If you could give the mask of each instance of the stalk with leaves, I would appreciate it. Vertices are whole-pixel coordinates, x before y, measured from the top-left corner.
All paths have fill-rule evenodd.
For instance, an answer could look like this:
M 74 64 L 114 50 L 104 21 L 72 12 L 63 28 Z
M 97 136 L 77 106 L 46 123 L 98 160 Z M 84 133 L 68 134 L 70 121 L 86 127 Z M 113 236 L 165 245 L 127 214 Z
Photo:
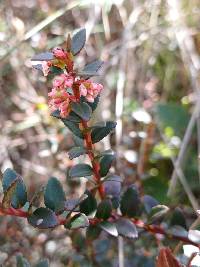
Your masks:
M 7 169 L 3 175 L 2 182 L 4 194 L 0 206 L 0 216 L 9 215 L 23 217 L 34 227 L 41 229 L 55 228 L 61 225 L 72 231 L 81 228 L 86 228 L 86 240 L 96 240 L 102 231 L 114 237 L 121 236 L 132 239 L 138 239 L 138 230 L 148 232 L 154 235 L 160 234 L 169 238 L 200 247 L 199 243 L 189 238 L 187 234 L 187 227 L 183 212 L 178 207 L 172 210 L 166 206 L 162 205 L 155 199 L 148 195 L 142 195 L 134 184 L 123 188 L 121 176 L 109 171 L 116 156 L 111 150 L 100 152 L 95 149 L 95 144 L 114 131 L 117 122 L 111 121 L 99 122 L 93 125 L 90 120 L 98 105 L 103 86 L 92 81 L 91 77 L 96 76 L 103 63 L 100 59 L 87 64 L 82 70 L 75 69 L 75 57 L 85 45 L 86 32 L 83 28 L 71 38 L 69 34 L 64 48 L 55 48 L 50 52 L 45 52 L 34 56 L 31 61 L 40 63 L 33 65 L 35 69 L 42 71 L 45 76 L 54 75 L 52 90 L 48 93 L 51 115 L 64 123 L 74 136 L 75 144 L 68 154 L 71 160 L 85 154 L 90 163 L 84 163 L 76 164 L 68 170 L 68 180 L 86 177 L 91 184 L 79 198 L 67 198 L 62 185 L 57 178 L 51 177 L 44 188 L 35 193 L 32 199 L 29 199 L 24 181 L 21 176 L 11 169 Z M 179 266 L 169 250 L 165 250 L 158 260 L 157 266 L 161 266 L 164 253 L 172 260 L 175 267 Z M 38 208 L 34 203 L 42 196 L 44 200 Z M 165 224 L 161 225 L 164 220 Z

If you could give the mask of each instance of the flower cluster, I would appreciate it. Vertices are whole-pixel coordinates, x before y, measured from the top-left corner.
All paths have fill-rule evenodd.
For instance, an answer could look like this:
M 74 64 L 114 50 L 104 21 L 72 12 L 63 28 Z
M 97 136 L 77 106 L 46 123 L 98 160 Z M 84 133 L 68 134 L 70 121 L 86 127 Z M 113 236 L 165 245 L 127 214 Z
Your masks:
M 70 107 L 71 102 L 76 102 L 77 100 L 73 92 L 73 85 L 76 84 L 76 88 L 78 85 L 79 91 L 78 95 L 84 97 L 88 102 L 93 103 L 95 98 L 100 94 L 103 88 L 102 84 L 92 82 L 91 80 L 86 80 L 79 78 L 74 75 L 73 68 L 72 69 L 73 63 L 72 57 L 69 56 L 68 52 L 66 52 L 60 48 L 54 48 L 52 52 L 56 60 L 48 61 L 42 61 L 42 70 L 45 77 L 49 74 L 51 66 L 59 66 L 65 67 L 63 69 L 64 73 L 56 77 L 53 81 L 53 87 L 50 93 L 48 94 L 49 98 L 49 106 L 52 111 L 59 110 L 61 118 L 66 118 L 71 110 Z

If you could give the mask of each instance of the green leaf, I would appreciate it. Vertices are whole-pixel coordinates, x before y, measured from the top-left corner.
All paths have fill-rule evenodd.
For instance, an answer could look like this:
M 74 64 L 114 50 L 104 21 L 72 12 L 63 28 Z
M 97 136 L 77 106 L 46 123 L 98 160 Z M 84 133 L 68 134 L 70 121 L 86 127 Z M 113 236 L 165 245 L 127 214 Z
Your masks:
M 31 60 L 32 61 L 49 61 L 55 59 L 55 58 L 52 52 L 45 52 L 38 54 L 34 56 L 33 57 Z
M 44 198 L 44 193 L 45 187 L 43 186 L 39 188 L 40 189 L 36 191 L 33 196 L 30 202 L 29 203 L 29 207 L 28 211 L 30 215 L 32 212 L 32 207 L 34 206 L 38 206 L 36 207 L 40 206 L 40 205 Z
M 77 214 L 71 218 L 72 219 L 68 222 L 70 223 L 65 224 L 65 227 L 71 229 L 75 229 L 84 228 L 89 226 L 89 221 L 86 215 L 81 213 L 80 213 L 78 214 Z
M 161 219 L 162 221 L 164 217 L 168 214 L 169 210 L 170 209 L 166 206 L 164 205 L 158 205 L 153 207 L 148 215 L 148 221 L 149 223 L 153 223 L 159 220 L 160 221 Z
M 98 206 L 97 210 L 96 215 L 97 218 L 106 220 L 107 219 L 110 217 L 112 210 L 112 205 L 111 200 L 107 199 L 103 200 L 102 200 Z
M 136 227 L 134 223 L 128 219 L 124 218 L 120 218 L 122 219 L 119 219 L 116 223 L 117 230 L 119 234 L 119 235 L 129 238 L 134 238 L 132 239 L 138 238 L 138 232 Z
M 68 153 L 70 160 L 74 159 L 75 158 L 81 156 L 79 155 L 83 155 L 87 153 L 87 150 L 83 147 L 73 147 Z
M 30 224 L 34 227 L 41 229 L 53 228 L 59 225 L 58 219 L 57 218 L 55 214 L 52 210 L 51 210 L 47 208 L 41 207 L 37 209 L 27 218 L 27 219 Z
M 87 64 L 81 72 L 80 76 L 81 75 L 84 76 L 85 79 L 87 79 L 92 76 L 98 75 L 98 70 L 100 69 L 104 62 L 100 60 L 96 60 L 92 62 Z
M 47 185 L 45 189 L 44 196 L 44 202 L 47 208 L 49 208 L 54 211 L 61 211 L 64 209 L 65 201 L 65 194 L 62 186 L 58 179 L 54 177 L 51 177 L 48 181 Z
M 94 128 L 91 133 L 92 142 L 93 144 L 98 142 L 108 135 L 110 133 L 111 133 L 116 126 L 116 122 L 111 121 L 107 121 L 105 126 L 103 127 Z
M 97 207 L 97 202 L 95 198 L 89 190 L 86 190 L 84 194 L 88 195 L 88 198 L 83 201 L 80 205 L 80 212 L 85 214 L 88 215 L 92 214 L 96 211 Z
M 79 130 L 79 126 L 78 123 L 70 121 L 66 119 L 62 119 L 62 123 L 63 122 L 65 126 L 67 126 L 70 131 L 75 135 L 80 138 L 83 138 L 83 135 L 80 129 Z
M 60 75 L 65 72 L 60 68 L 55 66 L 51 66 L 50 69 L 50 74 L 53 75 Z
M 105 231 L 109 234 L 116 237 L 118 236 L 118 232 L 115 224 L 107 221 L 104 221 L 98 224 L 101 229 Z
M 140 200 L 138 191 L 134 185 L 132 185 L 126 190 L 121 199 L 120 206 L 121 211 L 124 216 L 133 217 L 137 216 L 140 210 Z
M 92 110 L 91 108 L 87 103 L 83 102 L 77 103 L 73 102 L 71 105 L 72 111 L 73 111 L 80 117 L 84 120 L 87 121 L 91 118 Z
M 187 226 L 185 217 L 182 210 L 181 209 L 177 207 L 178 208 L 174 208 L 176 209 L 174 210 L 170 219 L 170 225 L 172 226 L 177 225 L 182 227 L 186 229 L 187 229 Z
M 143 203 L 146 211 L 149 215 L 150 212 L 153 207 L 158 205 L 159 203 L 156 199 L 149 195 L 145 195 L 143 198 Z
M 77 123 L 81 122 L 81 118 L 72 111 L 70 112 L 68 116 L 64 119 L 60 116 L 60 112 L 58 109 L 54 111 L 51 113 L 51 117 L 52 116 L 61 120 L 64 122 L 63 120 L 71 121 Z
M 12 199 L 11 203 L 12 207 L 16 208 L 20 208 L 24 206 L 27 201 L 27 196 L 26 187 L 23 181 L 22 177 L 13 170 L 9 168 L 4 172 L 3 176 L 2 183 L 4 193 L 5 193 L 13 182 L 17 179 L 17 184 L 15 189 L 12 194 Z
M 89 102 L 86 103 L 91 107 L 93 113 L 95 111 L 98 105 L 100 97 L 100 95 L 98 95 L 94 100 L 94 102 L 93 103 Z
M 80 177 L 84 177 L 93 175 L 93 170 L 91 166 L 87 164 L 78 164 L 74 166 L 69 170 L 69 175 L 71 178 Z
M 95 225 L 89 225 L 89 226 L 86 231 L 86 239 L 92 241 L 98 238 L 101 232 L 101 228 L 100 228 Z
M 34 266 L 37 267 L 49 267 L 49 263 L 48 259 L 44 259 L 40 261 Z
M 16 259 L 17 261 L 17 267 L 30 267 L 30 265 L 28 261 L 21 255 L 17 255 Z
M 78 54 L 83 47 L 84 47 L 86 39 L 86 30 L 84 29 L 82 29 L 79 31 L 72 37 L 71 50 L 73 54 L 74 55 Z
M 78 206 L 89 196 L 85 194 L 84 194 L 80 196 L 80 198 L 71 199 L 73 198 L 68 199 L 65 201 L 65 205 L 64 209 L 68 211 L 77 211 Z
M 13 181 L 10 185 L 7 190 L 4 194 L 4 196 L 2 202 L 2 206 L 5 210 L 6 209 L 10 208 L 12 199 L 13 197 L 13 195 L 16 189 L 18 181 L 17 177 L 16 180 Z
M 100 158 L 100 168 L 99 172 L 102 178 L 103 177 L 107 175 L 107 173 L 108 173 L 113 161 L 114 161 L 115 157 L 115 155 L 109 154 L 108 155 L 104 155 L 104 156 Z
M 122 179 L 121 177 L 117 175 L 112 174 L 108 176 L 107 176 L 103 184 L 104 185 L 104 189 L 105 193 L 107 196 L 118 197 L 120 195 L 121 189 Z

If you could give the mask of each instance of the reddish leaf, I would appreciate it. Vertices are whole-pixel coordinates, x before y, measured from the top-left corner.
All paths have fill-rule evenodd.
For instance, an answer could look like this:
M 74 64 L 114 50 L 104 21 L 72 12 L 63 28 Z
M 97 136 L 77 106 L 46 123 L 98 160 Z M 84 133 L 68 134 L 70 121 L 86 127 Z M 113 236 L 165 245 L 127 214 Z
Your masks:
M 159 253 L 156 263 L 156 267 L 181 267 L 181 265 L 176 259 L 169 248 L 162 248 Z

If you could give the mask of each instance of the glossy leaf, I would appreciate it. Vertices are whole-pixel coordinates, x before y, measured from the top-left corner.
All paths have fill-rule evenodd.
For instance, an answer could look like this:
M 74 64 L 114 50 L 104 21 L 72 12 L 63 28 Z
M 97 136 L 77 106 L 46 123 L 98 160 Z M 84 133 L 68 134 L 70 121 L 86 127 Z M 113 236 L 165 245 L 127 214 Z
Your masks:
M 78 123 L 70 121 L 66 119 L 62 119 L 62 123 L 63 122 L 65 126 L 67 126 L 70 131 L 75 135 L 80 138 L 83 138 L 83 135 L 80 129 L 79 130 L 79 126 Z
M 153 223 L 159 220 L 159 221 L 163 219 L 168 213 L 169 212 L 169 208 L 167 206 L 163 205 L 156 205 L 158 206 L 154 206 L 151 210 L 148 216 L 148 221 L 149 223 Z
M 34 56 L 31 60 L 34 61 L 49 61 L 55 59 L 55 58 L 52 52 L 44 52 L 39 54 L 38 54 Z
M 107 121 L 105 126 L 96 128 L 93 129 L 91 133 L 92 142 L 93 144 L 98 142 L 100 141 L 109 134 L 113 131 L 116 126 L 116 122 L 111 121 Z
M 181 209 L 179 208 L 175 208 L 175 210 L 174 210 L 170 219 L 170 225 L 172 226 L 177 225 L 181 226 L 186 229 L 187 229 L 186 220 L 184 215 Z
M 80 117 L 84 120 L 87 121 L 91 118 L 92 110 L 91 108 L 87 103 L 83 102 L 81 103 L 72 103 L 71 105 L 72 111 L 73 111 Z
M 71 218 L 72 219 L 68 222 L 70 223 L 65 224 L 65 227 L 71 229 L 75 229 L 84 228 L 89 226 L 89 221 L 86 215 L 81 213 L 80 213 L 78 214 L 77 214 Z
M 52 209 L 50 210 L 57 211 L 62 210 L 64 209 L 65 201 L 65 194 L 62 186 L 58 179 L 54 177 L 51 177 L 48 181 L 47 185 L 45 189 L 44 196 L 44 202 L 47 208 Z
M 100 228 L 95 225 L 89 225 L 89 226 L 86 231 L 86 239 L 89 240 L 93 241 L 94 240 L 98 238 L 101 232 L 101 228 Z
M 13 182 L 17 179 L 17 184 L 15 189 L 12 194 L 12 199 L 11 203 L 12 207 L 17 208 L 24 206 L 27 201 L 27 194 L 25 185 L 23 181 L 22 177 L 13 170 L 9 168 L 4 172 L 3 176 L 2 183 L 4 193 L 5 195 L 5 193 Z
M 107 221 L 104 221 L 98 224 L 100 228 L 109 234 L 116 237 L 118 236 L 118 232 L 115 224 Z
M 134 223 L 130 220 L 125 218 L 120 218 L 122 219 L 119 219 L 116 223 L 117 230 L 119 234 L 119 235 L 129 238 L 138 238 L 138 232 L 136 227 Z
M 89 78 L 90 76 L 94 76 L 98 74 L 98 70 L 100 69 L 104 62 L 100 60 L 96 60 L 92 62 L 87 64 L 81 72 L 85 79 Z M 87 74 L 88 73 L 90 74 Z
M 151 213 L 150 212 L 153 207 L 158 205 L 159 203 L 156 199 L 149 195 L 145 195 L 143 198 L 143 202 L 145 209 L 147 213 Z
M 120 206 L 121 211 L 124 216 L 133 217 L 137 216 L 140 210 L 140 204 L 141 204 L 138 191 L 134 185 L 132 185 L 126 190 L 121 199 Z
M 2 202 L 2 206 L 5 210 L 6 209 L 10 208 L 14 192 L 15 192 L 17 185 L 18 181 L 17 177 L 16 180 L 13 181 L 10 185 L 7 190 L 4 194 L 4 196 Z
M 107 196 L 118 197 L 120 195 L 121 189 L 121 185 L 122 181 L 121 177 L 117 175 L 112 174 L 108 176 L 107 175 L 106 179 L 103 184 L 104 185 L 104 189 L 105 193 Z
M 106 176 L 109 171 L 113 161 L 114 161 L 115 157 L 115 155 L 109 154 L 107 155 L 103 155 L 105 156 L 101 157 L 99 164 L 100 164 L 100 170 L 99 172 L 101 176 L 102 177 Z
M 37 209 L 36 209 L 32 214 L 28 216 L 28 222 L 34 227 L 38 227 L 36 228 L 42 229 L 53 228 L 60 224 L 59 223 L 55 214 L 52 210 L 51 210 L 47 208 L 41 207 Z
M 65 203 L 64 209 L 68 211 L 76 211 L 78 210 L 78 206 L 89 196 L 86 194 L 84 194 L 80 196 L 80 198 L 71 199 L 73 198 L 71 198 L 66 200 Z
M 71 168 L 69 172 L 69 176 L 72 178 L 78 177 L 82 177 L 91 176 L 93 174 L 93 170 L 91 166 L 87 164 L 78 164 L 72 167 Z
M 97 202 L 95 198 L 89 190 L 86 190 L 84 194 L 88 195 L 88 198 L 83 201 L 80 205 L 80 212 L 85 214 L 88 215 L 89 215 L 95 212 L 97 208 Z
M 98 206 L 96 214 L 96 217 L 102 219 L 106 220 L 107 219 L 110 217 L 112 210 L 112 205 L 111 200 L 107 199 L 103 199 L 105 200 L 102 200 Z
M 79 155 L 83 155 L 87 153 L 87 150 L 83 147 L 73 147 L 68 153 L 69 157 L 71 160 L 75 158 L 81 156 Z
M 76 33 L 72 38 L 71 46 L 71 50 L 73 54 L 74 55 L 78 54 L 83 47 L 84 47 L 86 39 L 86 30 L 84 29 L 82 29 Z
M 92 104 L 91 102 L 87 102 L 87 103 L 91 108 L 93 113 L 95 111 L 98 105 L 100 99 L 100 95 L 98 95 L 94 100 L 94 101 Z

